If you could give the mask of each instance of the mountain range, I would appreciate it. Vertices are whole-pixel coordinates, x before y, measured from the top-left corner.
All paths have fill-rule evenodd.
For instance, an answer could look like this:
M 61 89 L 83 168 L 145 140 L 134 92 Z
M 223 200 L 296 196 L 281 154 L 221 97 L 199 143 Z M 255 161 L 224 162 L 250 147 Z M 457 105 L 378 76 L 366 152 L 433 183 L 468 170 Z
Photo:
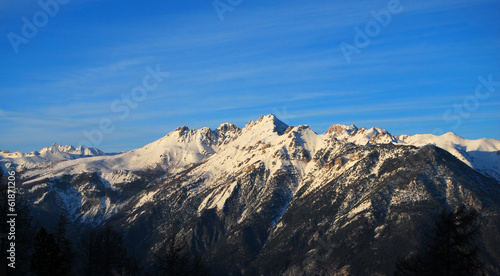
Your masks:
M 306 125 L 288 126 L 271 114 L 248 123 L 242 129 L 231 123 L 221 124 L 217 129 L 180 127 L 158 140 L 135 150 L 117 154 L 107 154 L 94 148 L 53 145 L 38 152 L 20 153 L 0 152 L 0 164 L 10 170 L 17 170 L 24 195 L 32 200 L 36 217 L 48 225 L 54 223 L 54 210 L 64 211 L 71 220 L 75 236 L 83 226 L 113 225 L 122 230 L 128 249 L 149 261 L 174 230 L 188 243 L 191 250 L 205 258 L 217 275 L 333 275 L 337 274 L 370 275 L 393 273 L 396 259 L 416 249 L 423 238 L 422 230 L 432 227 L 429 223 L 442 208 L 452 209 L 463 204 L 480 211 L 483 220 L 482 245 L 486 265 L 490 274 L 499 274 L 500 251 L 500 139 L 467 140 L 452 133 L 437 136 L 430 134 L 393 136 L 386 130 L 374 127 L 370 129 L 334 124 L 324 134 L 318 134 Z

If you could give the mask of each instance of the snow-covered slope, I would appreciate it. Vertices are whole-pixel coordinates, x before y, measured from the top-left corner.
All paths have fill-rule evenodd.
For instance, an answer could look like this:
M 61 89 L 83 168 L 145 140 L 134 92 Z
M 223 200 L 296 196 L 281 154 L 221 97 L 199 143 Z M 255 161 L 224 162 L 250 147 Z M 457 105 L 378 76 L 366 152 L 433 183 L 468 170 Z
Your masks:
M 81 146 L 77 148 L 69 145 L 63 146 L 54 143 L 52 146 L 44 148 L 42 150 L 29 153 L 24 153 L 18 152 L 10 153 L 8 150 L 0 151 L 0 161 L 3 163 L 11 163 L 15 164 L 18 171 L 22 171 L 27 169 L 31 169 L 41 165 L 41 164 L 48 165 L 56 162 L 81 158 L 95 156 L 103 156 L 105 153 L 95 148 L 90 148 Z
M 59 151 L 57 145 L 43 151 L 43 159 L 36 156 L 10 155 L 0 160 L 4 163 L 13 163 L 17 170 L 23 171 L 29 168 L 23 175 L 27 178 L 36 177 L 29 181 L 35 182 L 43 178 L 60 176 L 68 174 L 78 174 L 88 172 L 97 172 L 102 179 L 112 184 L 134 180 L 133 172 L 159 169 L 170 173 L 174 173 L 188 165 L 200 162 L 213 154 L 222 146 L 228 143 L 238 135 L 241 130 L 233 124 L 226 123 L 213 130 L 206 128 L 190 130 L 186 127 L 181 127 L 162 138 L 138 149 L 114 155 L 102 155 L 76 159 L 74 155 Z
M 434 145 L 446 150 L 471 167 L 500 181 L 500 140 L 496 139 L 490 139 L 486 138 L 475 140 L 471 140 L 465 139 L 453 133 L 449 132 L 448 133 L 438 136 L 431 134 L 419 134 L 411 136 L 405 135 L 398 136 L 397 139 L 399 144 L 407 144 L 419 147 L 427 145 Z

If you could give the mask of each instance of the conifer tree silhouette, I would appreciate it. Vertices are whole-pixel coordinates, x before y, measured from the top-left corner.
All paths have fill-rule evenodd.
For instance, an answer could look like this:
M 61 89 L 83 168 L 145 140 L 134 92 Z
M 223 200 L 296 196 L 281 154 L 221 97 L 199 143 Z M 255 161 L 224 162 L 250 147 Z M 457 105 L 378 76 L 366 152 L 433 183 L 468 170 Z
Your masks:
M 479 252 L 478 240 L 480 232 L 480 224 L 479 215 L 475 209 L 468 209 L 465 205 L 461 205 L 454 212 L 446 211 L 441 211 L 436 221 L 431 235 L 427 234 L 428 239 L 418 253 L 407 256 L 405 259 L 398 261 L 395 275 L 480 275 L 483 271 Z

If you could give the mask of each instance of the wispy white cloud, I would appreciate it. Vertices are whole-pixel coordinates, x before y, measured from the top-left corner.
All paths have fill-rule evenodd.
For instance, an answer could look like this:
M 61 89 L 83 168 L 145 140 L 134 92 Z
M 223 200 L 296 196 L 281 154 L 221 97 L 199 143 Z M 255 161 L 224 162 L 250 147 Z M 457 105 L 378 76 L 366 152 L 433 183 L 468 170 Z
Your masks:
M 122 71 L 134 65 L 142 65 L 150 63 L 150 62 L 154 62 L 155 59 L 152 57 L 137 57 L 139 58 L 127 59 L 121 60 L 113 63 L 102 66 L 84 69 L 87 71 L 93 74 L 115 74 L 119 71 Z

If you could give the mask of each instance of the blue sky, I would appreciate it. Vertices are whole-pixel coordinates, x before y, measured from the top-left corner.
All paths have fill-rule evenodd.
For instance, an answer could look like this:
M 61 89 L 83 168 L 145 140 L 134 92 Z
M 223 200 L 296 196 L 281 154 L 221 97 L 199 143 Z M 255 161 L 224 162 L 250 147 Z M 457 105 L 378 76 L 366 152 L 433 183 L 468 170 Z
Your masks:
M 383 27 L 371 14 L 388 12 L 394 1 L 296 1 L 220 0 L 224 4 L 237 4 L 220 19 L 212 1 L 127 1 L 69 0 L 43 22 L 44 11 L 37 1 L 16 1 L 1 1 L 0 10 L 0 149 L 28 152 L 53 144 L 88 144 L 110 152 L 134 149 L 158 139 L 179 126 L 216 128 L 221 122 L 232 122 L 241 127 L 262 115 L 272 113 L 290 125 L 307 124 L 319 134 L 335 123 L 384 128 L 393 134 L 442 133 L 450 131 L 469 139 L 500 138 L 500 40 L 500 0 L 399 1 L 399 9 Z M 123 102 L 148 74 L 147 67 L 170 73 L 139 101 L 131 100 L 134 108 Z M 357 48 L 348 61 L 339 46 L 343 43 L 355 46 L 356 27 L 366 35 L 366 26 L 376 26 L 368 43 Z M 23 35 L 24 17 L 32 24 L 34 15 L 38 25 L 36 34 L 28 38 Z M 12 33 L 26 40 L 13 47 Z M 98 128 L 103 120 L 112 131 L 105 133 Z M 489 89 L 483 85 L 477 94 L 475 89 L 483 83 L 479 78 L 491 83 Z M 84 135 L 85 131 L 94 135 L 94 144 Z

